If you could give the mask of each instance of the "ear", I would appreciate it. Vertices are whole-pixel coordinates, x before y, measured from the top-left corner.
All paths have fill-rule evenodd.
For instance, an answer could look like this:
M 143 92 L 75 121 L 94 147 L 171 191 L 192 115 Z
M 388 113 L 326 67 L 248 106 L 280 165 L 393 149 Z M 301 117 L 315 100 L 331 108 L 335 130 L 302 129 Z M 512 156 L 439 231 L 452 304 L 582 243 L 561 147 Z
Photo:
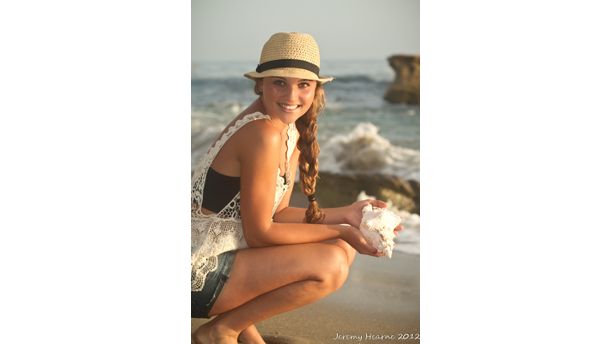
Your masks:
M 259 78 L 255 80 L 254 90 L 257 95 L 262 95 L 263 91 L 262 93 L 263 82 L 261 78 Z

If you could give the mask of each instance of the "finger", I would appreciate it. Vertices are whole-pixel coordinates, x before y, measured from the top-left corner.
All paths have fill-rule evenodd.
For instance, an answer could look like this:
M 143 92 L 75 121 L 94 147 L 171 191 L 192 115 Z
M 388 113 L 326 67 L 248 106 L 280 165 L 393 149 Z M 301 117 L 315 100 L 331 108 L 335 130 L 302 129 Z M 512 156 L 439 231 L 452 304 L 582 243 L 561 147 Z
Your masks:
M 377 249 L 365 248 L 362 252 L 362 254 L 366 254 L 372 256 L 376 256 L 378 252 L 378 250 Z
M 372 206 L 380 208 L 386 208 L 387 206 L 388 205 L 384 202 L 380 200 L 371 200 L 370 203 Z

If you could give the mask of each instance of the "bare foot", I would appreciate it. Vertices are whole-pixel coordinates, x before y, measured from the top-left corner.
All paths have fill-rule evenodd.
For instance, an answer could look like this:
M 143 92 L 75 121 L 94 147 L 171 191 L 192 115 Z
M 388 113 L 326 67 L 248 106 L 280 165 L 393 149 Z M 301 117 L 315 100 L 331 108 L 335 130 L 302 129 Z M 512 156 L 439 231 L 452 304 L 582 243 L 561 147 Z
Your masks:
M 238 338 L 239 342 L 239 343 L 248 344 L 266 344 L 265 342 L 258 331 L 254 325 L 251 325 L 241 332 Z
M 208 322 L 199 327 L 192 335 L 192 339 L 195 344 L 237 344 L 238 333 L 231 329 L 218 325 L 214 318 L 214 320 Z

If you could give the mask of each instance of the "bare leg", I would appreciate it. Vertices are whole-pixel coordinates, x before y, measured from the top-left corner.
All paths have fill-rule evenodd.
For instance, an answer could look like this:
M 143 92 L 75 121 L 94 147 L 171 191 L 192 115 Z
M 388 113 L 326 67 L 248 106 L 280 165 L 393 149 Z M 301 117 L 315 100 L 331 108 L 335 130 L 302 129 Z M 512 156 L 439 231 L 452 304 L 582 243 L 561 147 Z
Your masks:
M 345 241 L 341 239 L 334 239 L 326 241 L 323 243 L 330 243 L 342 248 L 346 253 L 347 257 L 348 265 L 351 266 L 354 260 L 356 254 L 356 250 Z
M 348 261 L 347 252 L 337 245 L 328 243 L 312 243 L 314 244 L 291 245 L 242 250 L 238 251 L 230 277 L 210 312 L 211 315 L 218 315 L 215 319 L 199 328 L 194 334 L 195 343 L 236 343 L 239 333 L 253 324 L 277 314 L 289 311 L 313 302 L 327 295 L 342 286 L 348 274 Z
M 255 326 L 256 325 L 251 325 L 241 332 L 238 338 L 238 339 L 240 343 L 249 344 L 265 344 L 264 340 L 263 339 Z

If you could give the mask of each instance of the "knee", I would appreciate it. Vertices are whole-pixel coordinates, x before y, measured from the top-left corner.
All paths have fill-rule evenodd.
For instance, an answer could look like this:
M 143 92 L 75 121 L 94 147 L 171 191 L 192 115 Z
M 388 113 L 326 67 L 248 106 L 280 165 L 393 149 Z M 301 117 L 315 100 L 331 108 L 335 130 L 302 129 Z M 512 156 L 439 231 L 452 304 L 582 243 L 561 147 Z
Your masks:
M 350 267 L 352 264 L 354 260 L 356 252 L 356 250 L 350 245 L 345 241 L 341 239 L 337 239 L 336 243 L 335 244 L 340 247 L 345 251 L 348 265 Z
M 327 246 L 323 251 L 321 255 L 321 267 L 318 273 L 318 280 L 320 281 L 324 288 L 330 291 L 334 291 L 342 287 L 348 276 L 349 266 L 345 250 L 337 246 L 325 245 Z
M 348 266 L 350 267 L 352 264 L 354 260 L 356 254 L 356 250 L 349 244 L 345 241 L 341 239 L 333 239 L 331 240 L 325 241 L 324 243 L 333 245 L 338 247 L 344 250 Z

